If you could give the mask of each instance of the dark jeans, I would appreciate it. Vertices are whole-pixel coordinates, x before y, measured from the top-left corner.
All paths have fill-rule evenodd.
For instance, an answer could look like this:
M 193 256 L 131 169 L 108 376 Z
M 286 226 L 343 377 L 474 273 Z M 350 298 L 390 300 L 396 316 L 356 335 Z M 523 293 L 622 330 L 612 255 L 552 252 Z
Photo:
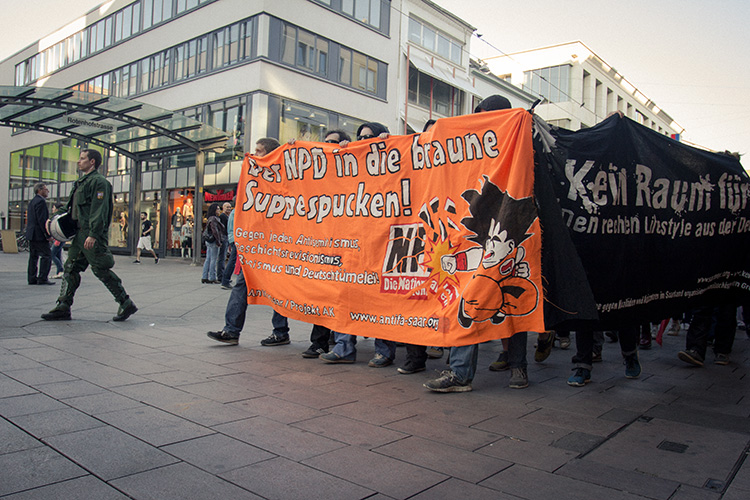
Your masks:
M 422 367 L 426 366 L 426 361 L 428 358 L 426 351 L 427 347 L 425 346 L 409 344 L 405 344 L 406 352 L 406 359 L 405 364 L 417 366 Z
M 450 368 L 461 382 L 472 382 L 476 371 L 478 352 L 478 344 L 468 346 L 452 347 L 450 353 Z M 508 345 L 508 362 L 510 368 L 527 368 L 527 346 L 528 332 L 518 332 L 509 338 Z
M 228 287 L 235 269 L 237 256 L 237 251 L 235 243 L 231 243 L 229 248 L 230 252 L 229 259 L 222 275 L 218 276 L 221 280 L 221 284 Z
M 248 304 L 247 301 L 247 286 L 244 278 L 244 274 L 240 273 L 235 285 L 231 290 L 225 313 L 225 322 L 224 331 L 239 336 L 244 326 Z M 272 319 L 273 332 L 280 337 L 288 337 L 289 328 L 287 318 L 280 314 L 274 311 Z
M 594 331 L 590 329 L 576 331 L 576 354 L 573 356 L 572 361 L 576 368 L 592 369 L 592 356 L 594 348 Z M 623 356 L 627 356 L 636 353 L 640 332 L 638 325 L 619 328 L 617 331 L 621 350 Z
M 33 284 L 39 282 L 47 281 L 51 265 L 51 252 L 48 240 L 44 240 L 42 241 L 29 241 L 29 253 L 30 251 L 27 273 L 28 284 Z M 37 260 L 39 265 L 37 268 Z
M 695 350 L 705 358 L 708 339 L 711 331 L 712 324 L 715 320 L 714 333 L 714 352 L 718 354 L 727 354 L 731 353 L 735 336 L 737 324 L 736 316 L 737 308 L 733 305 L 724 305 L 716 307 L 707 306 L 698 308 L 693 311 L 693 316 L 687 333 L 686 348 Z
M 329 348 L 329 339 L 331 334 L 331 330 L 323 326 L 315 324 L 311 330 L 310 339 L 313 348 L 318 348 L 322 349 L 327 352 Z
M 228 240 L 225 234 L 223 240 L 219 248 L 216 265 L 217 271 L 216 275 L 218 280 L 223 280 L 223 276 L 225 267 L 226 253 L 228 246 Z

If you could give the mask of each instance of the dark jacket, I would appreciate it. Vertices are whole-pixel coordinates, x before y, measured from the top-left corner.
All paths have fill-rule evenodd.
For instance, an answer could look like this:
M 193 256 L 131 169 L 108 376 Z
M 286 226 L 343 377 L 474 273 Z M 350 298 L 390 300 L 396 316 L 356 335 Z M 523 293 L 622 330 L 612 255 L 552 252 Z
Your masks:
M 217 216 L 210 216 L 207 221 L 208 229 L 213 235 L 216 240 L 214 243 L 219 246 L 221 246 L 223 241 L 226 237 L 226 229 Z
M 43 196 L 38 194 L 30 201 L 27 211 L 26 239 L 30 241 L 44 241 L 48 239 L 49 235 L 46 228 L 46 224 L 49 217 L 49 213 L 46 200 Z

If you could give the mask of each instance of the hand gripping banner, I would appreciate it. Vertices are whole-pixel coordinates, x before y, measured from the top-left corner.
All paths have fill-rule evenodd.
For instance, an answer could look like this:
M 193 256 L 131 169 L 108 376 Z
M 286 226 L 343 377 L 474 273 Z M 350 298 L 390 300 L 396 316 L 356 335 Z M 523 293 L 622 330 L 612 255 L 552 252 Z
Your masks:
M 335 144 L 303 142 L 283 146 L 261 159 L 247 154 L 238 188 L 234 236 L 248 288 L 248 303 L 270 305 L 280 314 L 345 333 L 424 345 L 447 346 L 471 344 L 510 336 L 517 331 L 544 331 L 541 273 L 541 233 L 534 197 L 534 164 L 530 113 L 516 109 L 439 120 L 428 133 L 352 142 L 346 148 Z

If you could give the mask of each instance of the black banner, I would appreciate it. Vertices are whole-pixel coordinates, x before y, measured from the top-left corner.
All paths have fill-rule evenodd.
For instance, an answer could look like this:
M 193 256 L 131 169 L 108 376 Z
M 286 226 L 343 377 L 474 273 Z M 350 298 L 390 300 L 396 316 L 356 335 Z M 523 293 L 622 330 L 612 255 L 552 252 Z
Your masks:
M 537 184 L 551 181 L 562 215 L 591 287 L 600 319 L 606 323 L 656 321 L 687 310 L 697 305 L 750 302 L 750 179 L 738 160 L 730 156 L 706 152 L 680 143 L 616 114 L 594 127 L 576 132 L 554 129 L 545 134 L 546 124 L 537 120 Z

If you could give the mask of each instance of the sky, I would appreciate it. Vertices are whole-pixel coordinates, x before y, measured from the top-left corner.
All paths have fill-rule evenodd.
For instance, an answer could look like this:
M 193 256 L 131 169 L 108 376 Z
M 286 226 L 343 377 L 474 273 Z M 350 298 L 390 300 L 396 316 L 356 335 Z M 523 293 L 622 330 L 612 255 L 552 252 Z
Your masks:
M 750 30 L 746 25 L 750 15 L 750 3 L 746 0 L 572 0 L 544 0 L 522 1 L 496 0 L 432 0 L 477 28 L 483 38 L 471 37 L 471 56 L 480 59 L 539 47 L 580 40 L 666 112 L 684 129 L 683 140 L 713 150 L 728 150 L 750 155 Z M 0 0 L 3 14 L 0 24 L 0 61 L 99 5 L 102 0 Z M 742 160 L 744 167 L 750 167 L 749 156 Z

